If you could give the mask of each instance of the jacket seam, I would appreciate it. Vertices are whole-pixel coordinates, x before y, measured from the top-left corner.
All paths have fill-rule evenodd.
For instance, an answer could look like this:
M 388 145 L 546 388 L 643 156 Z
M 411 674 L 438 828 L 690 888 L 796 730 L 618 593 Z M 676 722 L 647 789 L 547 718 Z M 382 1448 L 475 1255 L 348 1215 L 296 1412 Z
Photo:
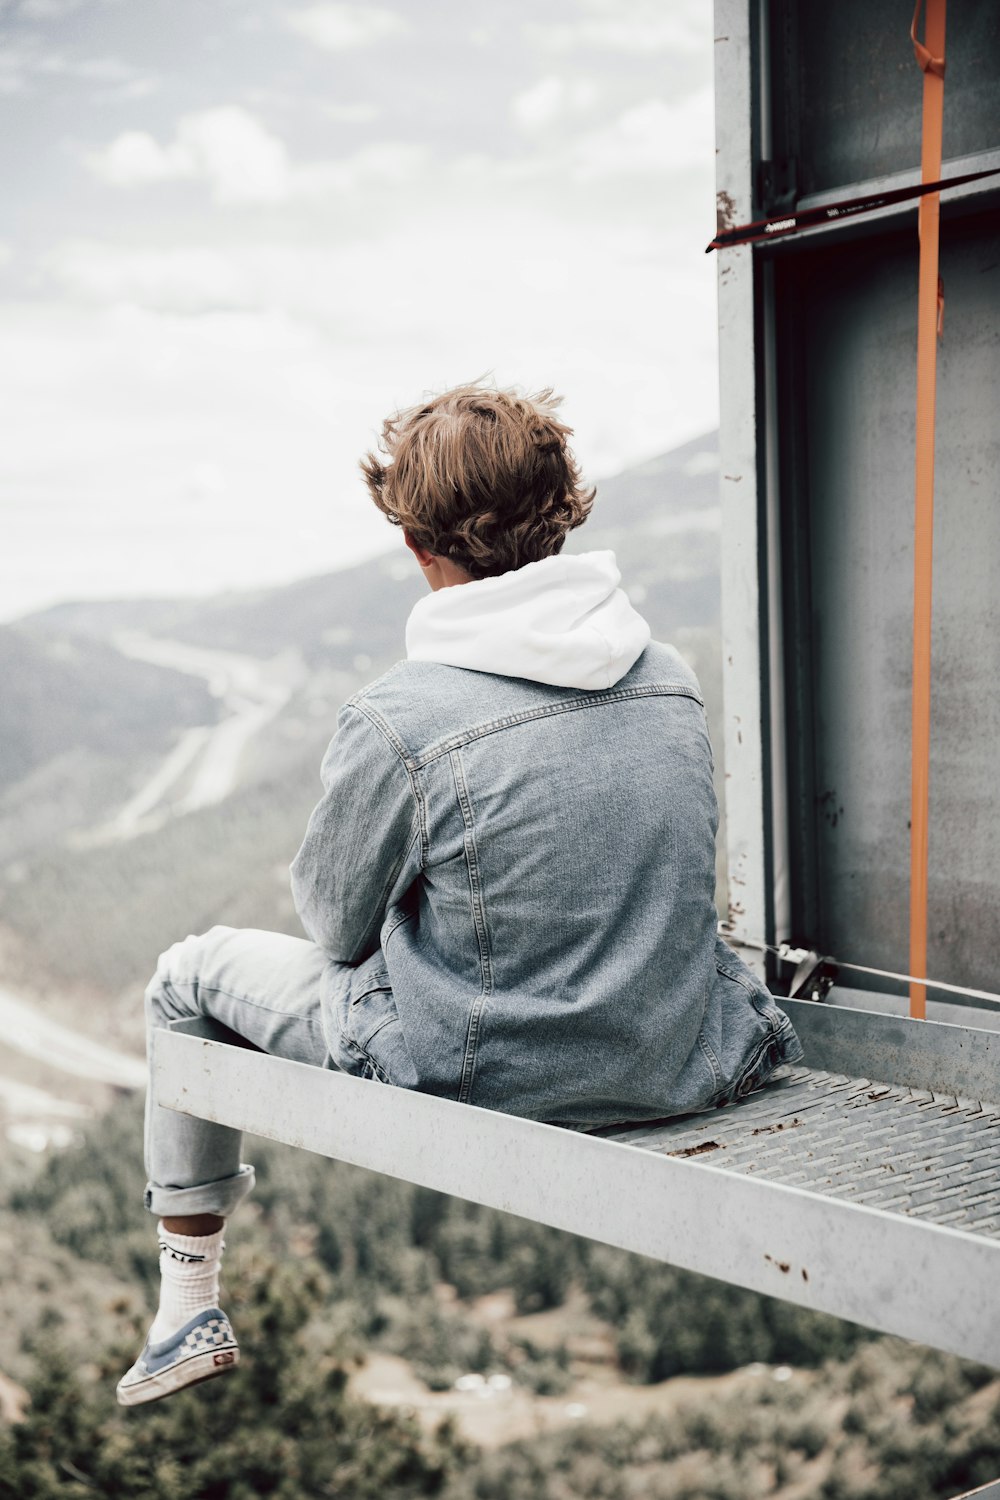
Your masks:
M 355 965 L 364 961 L 363 956 L 369 952 L 372 937 L 379 932 L 383 922 L 388 898 L 406 861 L 408 855 L 419 835 L 419 829 L 415 828 L 409 841 L 392 867 L 377 903 L 375 913 L 370 920 L 360 940 L 355 946 L 347 960 L 349 964 Z
M 458 801 L 464 824 L 464 848 L 469 881 L 473 919 L 479 948 L 481 975 L 481 991 L 474 1001 L 470 1013 L 458 1097 L 458 1102 L 468 1102 L 471 1092 L 479 1040 L 482 1012 L 493 985 L 492 963 L 478 855 L 475 839 L 473 813 L 460 752 L 457 748 L 449 754 Z
M 355 702 L 348 705 L 368 720 L 393 749 L 406 772 L 417 815 L 417 831 L 420 842 L 419 868 L 425 871 L 429 844 L 425 799 L 416 773 L 420 767 L 410 755 L 404 743 L 384 718 L 368 705 Z
M 738 1097 L 745 1097 L 746 1086 L 764 1061 L 769 1051 L 774 1045 L 774 1036 L 770 1032 L 761 1039 L 754 1049 L 750 1059 L 744 1066 L 734 1085 Z
M 697 1038 L 698 1044 L 708 1064 L 713 1081 L 713 1097 L 717 1094 L 724 1082 L 724 1077 L 722 1069 L 713 1049 L 704 1034 L 704 1025 L 699 1031 Z
M 763 993 L 738 973 L 734 972 L 716 959 L 716 971 L 738 985 L 746 992 L 756 1012 L 767 1022 L 772 1033 L 777 1032 L 780 1023 L 771 1014 L 772 1009 L 776 1009 L 773 1003 L 773 999 L 768 992 Z
M 716 958 L 715 963 L 716 970 L 739 985 L 752 996 L 755 992 L 753 986 L 746 980 L 744 976 L 730 969 Z
M 679 686 L 645 685 L 618 692 L 603 691 L 599 696 L 582 697 L 563 703 L 541 705 L 537 707 L 491 721 L 454 735 L 411 759 L 409 763 L 416 771 L 474 741 L 505 729 L 543 718 L 553 717 L 562 713 L 602 707 L 608 704 L 657 696 L 685 696 L 704 708 L 703 701 L 694 690 Z
M 397 929 L 405 922 L 409 920 L 411 913 L 405 912 L 399 912 L 388 926 L 381 938 L 381 946 L 384 951 L 386 945 Z
M 370 694 L 391 677 L 398 676 L 401 668 L 405 665 L 405 661 L 397 661 L 377 678 L 373 680 L 358 690 L 346 703 L 344 707 L 360 707 L 361 700 L 368 698 Z
M 382 1019 L 366 1038 L 364 1043 L 356 1043 L 359 1049 L 369 1061 L 375 1061 L 369 1054 L 368 1049 L 375 1038 L 390 1025 L 397 1021 L 397 1015 L 391 1014 Z
M 391 980 L 388 972 L 384 967 L 380 967 L 372 976 L 366 987 L 350 999 L 350 1010 L 373 994 L 385 992 L 392 992 Z

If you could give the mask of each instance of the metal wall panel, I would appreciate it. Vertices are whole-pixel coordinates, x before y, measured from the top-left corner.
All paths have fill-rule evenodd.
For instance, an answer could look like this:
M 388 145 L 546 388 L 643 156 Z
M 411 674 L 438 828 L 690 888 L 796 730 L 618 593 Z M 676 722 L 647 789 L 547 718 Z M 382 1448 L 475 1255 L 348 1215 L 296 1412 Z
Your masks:
M 796 711 L 788 715 L 791 770 L 793 927 L 801 939 L 858 962 L 905 970 L 907 961 L 917 246 L 912 229 L 823 248 L 800 249 L 776 265 L 783 445 L 782 502 L 786 574 L 798 573 L 785 626 Z M 945 335 L 939 354 L 930 817 L 929 974 L 955 982 L 995 989 L 994 956 L 1000 946 L 1000 803 L 995 762 L 1000 741 L 1000 615 L 996 578 L 1000 556 L 1000 213 L 945 219 L 941 262 L 946 294 Z
M 772 95 L 770 102 L 774 156 L 796 160 L 798 196 L 919 167 L 922 83 L 908 35 L 913 7 L 905 0 L 840 0 L 834 5 L 805 5 L 794 0 L 772 4 L 770 35 Z M 945 159 L 964 156 L 997 147 L 1000 116 L 1000 6 L 980 0 L 948 0 L 946 77 L 943 148 Z

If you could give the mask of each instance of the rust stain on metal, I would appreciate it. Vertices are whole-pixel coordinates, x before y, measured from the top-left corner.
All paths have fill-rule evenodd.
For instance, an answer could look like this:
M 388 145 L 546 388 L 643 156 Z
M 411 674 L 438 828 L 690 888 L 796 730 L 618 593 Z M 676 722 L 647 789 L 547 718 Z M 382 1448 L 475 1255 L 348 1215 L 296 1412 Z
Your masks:
M 687 1148 L 668 1153 L 671 1156 L 686 1158 L 696 1156 L 720 1149 L 726 1149 L 722 1144 L 713 1140 L 709 1140 Z
M 791 1267 L 789 1262 L 777 1260 L 769 1254 L 765 1253 L 765 1260 L 776 1266 L 782 1273 L 788 1273 Z
M 804 1282 L 808 1282 L 809 1279 L 807 1271 L 804 1267 L 801 1270 L 801 1277 Z
M 787 1122 L 781 1121 L 768 1125 L 754 1128 L 751 1133 L 754 1136 L 770 1133 L 778 1132 L 798 1126 L 804 1123 L 797 1117 Z
M 717 196 L 717 219 L 716 234 L 720 234 L 734 227 L 736 223 L 736 206 L 733 197 L 725 191 L 718 191 Z

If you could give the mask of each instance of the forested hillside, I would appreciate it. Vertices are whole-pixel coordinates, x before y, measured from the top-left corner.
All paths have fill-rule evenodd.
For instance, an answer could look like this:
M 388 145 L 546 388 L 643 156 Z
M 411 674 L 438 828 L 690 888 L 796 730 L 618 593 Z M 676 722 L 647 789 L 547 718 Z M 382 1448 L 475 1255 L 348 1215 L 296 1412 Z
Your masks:
M 81 1145 L 50 1159 L 39 1174 L 7 1188 L 4 1216 L 13 1243 L 36 1246 L 15 1293 L 5 1277 L 0 1366 L 25 1381 L 31 1402 L 6 1385 L 7 1425 L 0 1423 L 0 1497 L 30 1500 L 92 1494 L 132 1500 L 188 1500 L 439 1495 L 449 1500 L 739 1500 L 895 1500 L 902 1496 L 949 1497 L 1000 1472 L 1000 1377 L 994 1372 L 725 1286 L 403 1184 L 260 1142 L 251 1143 L 260 1183 L 252 1205 L 233 1221 L 224 1299 L 240 1331 L 245 1363 L 231 1376 L 155 1407 L 122 1413 L 113 1406 L 113 1385 L 143 1333 L 155 1262 L 137 1152 L 139 1111 L 127 1102 L 90 1129 Z M 486 1325 L 480 1313 L 487 1295 L 508 1288 L 524 1313 L 558 1307 L 579 1290 L 609 1330 L 616 1362 L 636 1389 L 636 1419 L 606 1426 L 577 1421 L 551 1434 L 481 1452 L 453 1423 L 421 1422 L 404 1405 L 373 1408 L 352 1393 L 350 1373 L 373 1350 L 404 1356 L 433 1389 L 475 1373 L 544 1395 L 572 1394 L 585 1351 L 568 1344 L 554 1347 Z M 641 1383 L 694 1373 L 668 1414 L 642 1416 Z

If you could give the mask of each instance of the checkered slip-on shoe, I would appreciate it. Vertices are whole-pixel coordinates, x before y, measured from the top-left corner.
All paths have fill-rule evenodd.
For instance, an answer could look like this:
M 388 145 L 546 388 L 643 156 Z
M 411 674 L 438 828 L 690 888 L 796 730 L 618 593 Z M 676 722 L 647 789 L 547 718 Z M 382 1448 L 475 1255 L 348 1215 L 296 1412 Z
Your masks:
M 184 1388 L 226 1373 L 239 1363 L 239 1350 L 229 1320 L 219 1308 L 211 1308 L 198 1314 L 173 1335 L 159 1343 L 151 1344 L 148 1339 L 137 1361 L 123 1377 L 117 1388 L 117 1402 L 124 1406 L 138 1405 L 158 1400 Z

